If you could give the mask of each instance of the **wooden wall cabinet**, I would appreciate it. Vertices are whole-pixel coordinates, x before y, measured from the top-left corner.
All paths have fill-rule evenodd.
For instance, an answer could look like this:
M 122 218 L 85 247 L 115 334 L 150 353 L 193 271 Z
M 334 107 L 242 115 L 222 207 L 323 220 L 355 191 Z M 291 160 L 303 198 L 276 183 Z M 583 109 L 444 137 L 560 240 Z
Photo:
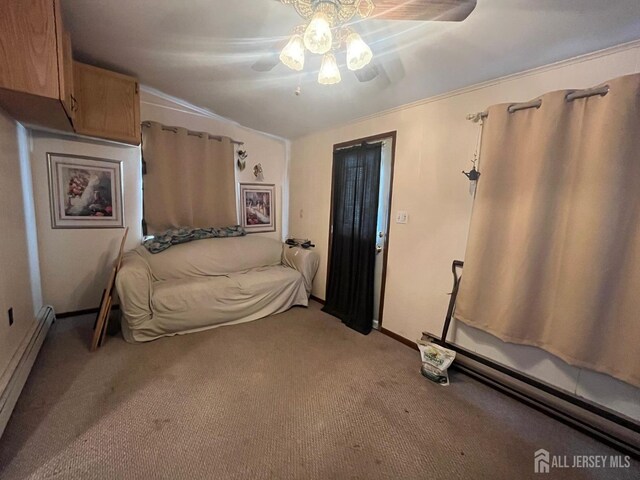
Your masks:
M 77 101 L 77 107 L 74 120 L 74 128 L 77 133 L 92 136 L 107 138 L 137 145 L 140 143 L 141 137 L 140 133 L 139 88 L 136 78 L 78 62 L 73 62 L 74 68 L 74 96 Z
M 71 39 L 62 22 L 60 0 L 0 0 L 0 107 L 7 111 L 13 118 L 27 125 L 66 131 L 139 145 L 140 139 L 139 87 L 135 78 L 73 61 Z
M 64 80 L 73 76 L 69 70 L 71 49 L 64 47 L 65 30 L 62 21 L 59 0 L 1 0 L 0 5 L 0 106 L 16 119 L 24 123 L 68 131 L 73 130 L 61 100 L 64 92 L 70 92 L 72 87 Z

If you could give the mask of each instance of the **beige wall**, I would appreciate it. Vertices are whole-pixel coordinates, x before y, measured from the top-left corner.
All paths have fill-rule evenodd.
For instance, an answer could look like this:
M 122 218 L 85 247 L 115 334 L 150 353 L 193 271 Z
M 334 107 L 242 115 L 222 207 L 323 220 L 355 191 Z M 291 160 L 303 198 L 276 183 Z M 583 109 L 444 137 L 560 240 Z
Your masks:
M 52 304 L 57 313 L 68 312 L 97 307 L 108 276 L 111 263 L 116 256 L 123 229 L 51 229 L 47 164 L 47 152 L 63 153 L 121 160 L 123 164 L 123 185 L 125 225 L 130 227 L 126 248 L 131 249 L 138 245 L 142 238 L 141 222 L 142 210 L 140 148 L 70 135 L 62 135 L 34 130 L 30 132 L 30 163 L 33 176 L 33 185 L 38 234 L 38 248 L 42 281 L 42 291 L 45 303 Z M 251 171 L 254 163 L 261 162 L 264 169 L 264 182 L 277 184 L 277 232 L 262 235 L 280 238 L 288 220 L 281 212 L 287 212 L 287 142 L 246 128 L 205 111 L 155 92 L 142 91 L 141 118 L 231 137 L 244 142 L 249 154 L 246 171 L 237 173 L 237 181 L 248 182 L 255 180 Z
M 123 161 L 123 200 L 125 225 L 130 227 L 126 248 L 134 248 L 141 240 L 141 169 L 139 148 L 110 142 L 91 140 L 70 135 L 60 135 L 38 131 L 30 131 L 31 146 L 30 153 L 38 236 L 38 245 L 44 302 L 52 305 L 57 314 L 97 307 L 106 284 L 112 263 L 116 256 L 124 229 L 52 229 L 51 223 L 47 163 L 47 152 L 80 155 Z
M 452 284 L 451 265 L 452 259 L 463 259 L 472 204 L 467 181 L 460 171 L 469 169 L 477 138 L 478 127 L 465 119 L 467 114 L 480 111 L 495 103 L 525 101 L 552 90 L 589 87 L 614 77 L 640 71 L 640 44 L 636 43 L 495 81 L 377 115 L 366 119 L 294 140 L 292 146 L 290 176 L 290 233 L 295 236 L 308 237 L 315 241 L 321 258 L 320 269 L 314 283 L 313 294 L 321 298 L 325 295 L 327 243 L 328 239 L 332 152 L 333 144 L 390 131 L 397 130 L 397 138 L 388 262 L 383 321 L 384 328 L 415 341 L 424 330 L 440 334 Z M 458 343 L 564 388 L 593 399 L 636 418 L 640 418 L 639 392 L 634 388 L 605 376 L 573 368 L 538 349 L 505 344 L 482 332 L 460 326 L 457 332 Z M 408 224 L 396 224 L 393 219 L 397 210 L 409 211 Z
M 0 110 L 0 232 L 2 232 L 2 245 L 0 255 L 0 378 L 4 372 L 14 354 L 35 325 L 36 315 L 42 305 L 37 257 L 37 250 L 33 248 L 36 236 L 31 199 L 28 154 L 26 150 L 27 134 L 25 130 L 8 116 L 4 111 Z M 14 317 L 14 325 L 9 327 L 7 311 L 13 307 Z
M 204 131 L 214 134 L 227 136 L 246 143 L 242 148 L 246 149 L 249 155 L 246 161 L 246 169 L 241 172 L 236 169 L 236 182 L 256 182 L 253 172 L 253 165 L 261 163 L 264 173 L 263 183 L 276 184 L 276 216 L 277 232 L 260 234 L 274 238 L 281 239 L 287 232 L 288 215 L 283 216 L 281 212 L 288 212 L 288 142 L 278 137 L 270 136 L 242 126 L 236 123 L 215 115 L 207 111 L 149 89 L 143 88 L 141 95 L 141 121 L 147 120 L 156 121 L 166 125 L 183 127 L 196 131 Z

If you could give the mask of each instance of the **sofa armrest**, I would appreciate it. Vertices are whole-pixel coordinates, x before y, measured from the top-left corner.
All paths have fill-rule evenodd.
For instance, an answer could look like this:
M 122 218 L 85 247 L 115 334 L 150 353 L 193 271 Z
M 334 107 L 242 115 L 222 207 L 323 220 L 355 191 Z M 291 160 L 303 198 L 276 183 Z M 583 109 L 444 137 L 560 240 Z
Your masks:
M 319 266 L 319 255 L 313 251 L 296 247 L 290 248 L 286 243 L 283 247 L 283 258 L 282 262 L 284 265 L 294 269 L 301 273 L 303 277 L 307 295 L 310 295 L 314 278 Z
M 124 318 L 130 327 L 136 327 L 152 317 L 151 303 L 152 287 L 152 277 L 149 265 L 139 253 L 134 250 L 124 254 L 121 266 L 116 278 L 116 287 L 120 301 L 121 312 Z

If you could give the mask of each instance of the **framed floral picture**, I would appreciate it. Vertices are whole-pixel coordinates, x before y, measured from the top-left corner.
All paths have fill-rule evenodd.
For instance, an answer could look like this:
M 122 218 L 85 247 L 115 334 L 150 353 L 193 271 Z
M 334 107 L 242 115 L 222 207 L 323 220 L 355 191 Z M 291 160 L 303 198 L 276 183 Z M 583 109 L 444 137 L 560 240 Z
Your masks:
M 123 228 L 122 161 L 67 154 L 47 153 L 52 228 Z
M 241 224 L 248 233 L 259 232 L 272 232 L 276 230 L 275 203 L 275 185 L 271 184 L 245 183 L 240 183 L 240 190 L 241 218 Z

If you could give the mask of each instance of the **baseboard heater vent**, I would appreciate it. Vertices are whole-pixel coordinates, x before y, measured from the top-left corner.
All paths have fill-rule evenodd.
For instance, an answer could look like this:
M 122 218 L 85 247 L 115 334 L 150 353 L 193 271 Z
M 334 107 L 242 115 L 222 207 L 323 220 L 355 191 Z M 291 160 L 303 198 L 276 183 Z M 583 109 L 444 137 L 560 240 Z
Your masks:
M 35 324 L 25 337 L 0 377 L 0 436 L 2 435 L 21 392 L 50 327 L 55 320 L 55 314 L 53 308 L 45 305 L 39 312 Z
M 450 342 L 443 345 L 457 352 L 453 366 L 464 373 L 592 437 L 636 459 L 640 459 L 640 424 L 632 419 L 621 415 L 587 400 L 543 382 Z M 442 345 L 440 338 L 425 331 L 422 339 L 430 338 Z

